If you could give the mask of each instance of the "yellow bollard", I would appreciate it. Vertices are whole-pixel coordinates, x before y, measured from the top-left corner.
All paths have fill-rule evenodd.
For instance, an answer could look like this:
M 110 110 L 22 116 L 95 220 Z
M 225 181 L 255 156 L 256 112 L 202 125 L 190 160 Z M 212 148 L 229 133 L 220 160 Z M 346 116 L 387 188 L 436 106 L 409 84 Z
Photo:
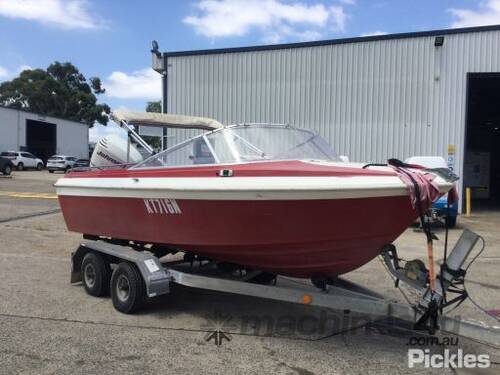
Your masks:
M 470 217 L 471 215 L 471 189 L 472 188 L 468 187 L 466 189 L 466 217 Z

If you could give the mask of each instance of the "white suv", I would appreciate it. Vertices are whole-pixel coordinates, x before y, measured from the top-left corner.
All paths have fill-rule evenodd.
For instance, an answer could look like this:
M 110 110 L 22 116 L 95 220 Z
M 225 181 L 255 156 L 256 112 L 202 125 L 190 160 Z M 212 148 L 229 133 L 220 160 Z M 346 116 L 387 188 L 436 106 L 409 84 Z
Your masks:
M 34 155 L 28 152 L 7 151 L 9 152 L 1 152 L 0 156 L 4 157 L 10 160 L 16 168 L 17 170 L 21 171 L 28 168 L 35 168 L 38 170 L 42 170 L 44 165 L 42 160 L 38 158 Z
M 73 167 L 77 159 L 76 157 L 61 155 L 54 155 L 49 158 L 47 162 L 47 168 L 49 171 L 49 173 L 53 173 L 55 171 L 62 171 L 66 172 L 67 171 Z

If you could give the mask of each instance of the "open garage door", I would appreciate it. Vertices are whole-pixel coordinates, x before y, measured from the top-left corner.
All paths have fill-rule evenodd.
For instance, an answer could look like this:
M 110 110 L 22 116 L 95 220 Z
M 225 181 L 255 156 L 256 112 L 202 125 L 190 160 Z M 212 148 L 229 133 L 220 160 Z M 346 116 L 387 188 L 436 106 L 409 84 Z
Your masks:
M 500 77 L 500 73 L 468 73 L 468 89 L 466 135 L 466 150 L 464 164 L 464 187 L 472 187 L 473 209 L 500 209 Z
M 26 120 L 26 144 L 28 151 L 32 153 L 41 159 L 46 163 L 47 159 L 56 153 L 56 147 L 57 143 L 56 136 L 56 125 L 57 124 L 33 120 Z

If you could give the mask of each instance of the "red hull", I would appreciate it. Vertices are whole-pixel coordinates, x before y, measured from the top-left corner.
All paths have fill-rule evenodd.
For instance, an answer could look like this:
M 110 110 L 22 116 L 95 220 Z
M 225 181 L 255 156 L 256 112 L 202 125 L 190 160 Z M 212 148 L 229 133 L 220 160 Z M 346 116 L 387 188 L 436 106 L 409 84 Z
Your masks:
M 306 278 L 317 275 L 339 275 L 360 267 L 378 255 L 383 246 L 392 242 L 406 229 L 417 216 L 411 206 L 409 196 L 324 200 L 202 200 L 176 199 L 183 215 L 148 213 L 143 199 L 125 198 L 91 197 L 60 195 L 59 200 L 69 230 L 82 233 L 162 244 L 178 249 L 188 251 L 214 259 L 241 264 L 248 267 L 298 277 Z

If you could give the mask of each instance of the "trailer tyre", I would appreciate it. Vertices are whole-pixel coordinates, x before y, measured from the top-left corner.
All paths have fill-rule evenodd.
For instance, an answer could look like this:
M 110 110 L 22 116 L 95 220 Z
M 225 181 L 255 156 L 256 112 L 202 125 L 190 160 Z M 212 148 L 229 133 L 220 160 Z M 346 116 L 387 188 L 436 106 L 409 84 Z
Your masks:
M 82 279 L 85 290 L 90 295 L 98 297 L 108 295 L 109 291 L 111 272 L 110 266 L 106 260 L 100 255 L 93 252 L 89 252 L 84 256 L 81 269 L 82 271 Z
M 111 283 L 111 296 L 114 307 L 121 312 L 129 314 L 136 311 L 142 307 L 146 299 L 146 292 L 144 282 L 136 266 L 128 262 L 122 262 L 117 267 L 112 274 Z

